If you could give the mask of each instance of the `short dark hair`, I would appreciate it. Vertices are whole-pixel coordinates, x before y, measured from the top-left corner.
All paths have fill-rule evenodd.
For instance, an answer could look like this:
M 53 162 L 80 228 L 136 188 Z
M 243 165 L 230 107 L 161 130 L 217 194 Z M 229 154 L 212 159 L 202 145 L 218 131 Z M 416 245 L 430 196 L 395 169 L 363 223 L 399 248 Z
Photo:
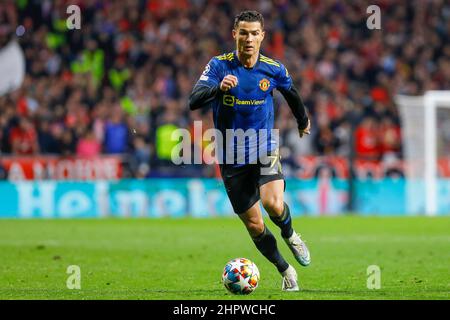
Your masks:
M 240 21 L 253 22 L 260 22 L 262 30 L 264 27 L 264 19 L 261 13 L 260 13 L 256 11 L 247 10 L 247 11 L 240 12 L 239 14 L 235 16 L 234 25 L 234 29 L 236 29 Z

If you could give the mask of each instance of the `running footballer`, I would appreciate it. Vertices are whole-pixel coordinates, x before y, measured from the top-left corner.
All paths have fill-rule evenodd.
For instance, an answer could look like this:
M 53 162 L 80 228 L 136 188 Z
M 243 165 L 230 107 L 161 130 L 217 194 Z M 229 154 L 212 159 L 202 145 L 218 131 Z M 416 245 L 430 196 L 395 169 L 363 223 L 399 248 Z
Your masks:
M 297 121 L 300 137 L 310 133 L 310 122 L 304 105 L 287 70 L 280 62 L 260 54 L 260 47 L 265 35 L 263 16 L 255 11 L 244 11 L 236 16 L 232 33 L 236 46 L 235 51 L 212 58 L 194 87 L 189 99 L 190 110 L 211 106 L 213 110 L 214 126 L 227 138 L 226 131 L 231 129 L 244 131 L 252 129 L 256 132 L 267 132 L 257 138 L 234 143 L 223 143 L 222 155 L 232 155 L 231 160 L 219 161 L 220 169 L 226 190 L 234 211 L 242 221 L 259 251 L 274 265 L 283 277 L 282 291 L 299 291 L 297 273 L 293 266 L 289 265 L 278 250 L 276 239 L 264 223 L 260 206 L 260 202 L 272 221 L 280 228 L 282 236 L 297 260 L 303 266 L 308 266 L 310 262 L 310 255 L 307 247 L 300 237 L 293 229 L 289 207 L 284 201 L 285 182 L 280 162 L 278 141 L 272 132 L 274 121 L 273 90 L 277 89 L 284 97 Z

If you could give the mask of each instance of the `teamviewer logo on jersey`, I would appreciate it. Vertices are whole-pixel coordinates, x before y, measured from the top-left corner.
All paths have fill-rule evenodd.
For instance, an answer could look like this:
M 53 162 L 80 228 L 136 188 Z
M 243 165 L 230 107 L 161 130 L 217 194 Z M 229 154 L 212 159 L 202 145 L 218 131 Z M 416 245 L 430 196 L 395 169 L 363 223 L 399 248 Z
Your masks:
M 269 89 L 270 85 L 270 81 L 268 79 L 265 78 L 261 80 L 260 79 L 259 86 L 262 91 L 267 91 Z
M 234 106 L 235 102 L 235 97 L 231 95 L 224 95 L 223 98 L 223 104 L 229 106 Z

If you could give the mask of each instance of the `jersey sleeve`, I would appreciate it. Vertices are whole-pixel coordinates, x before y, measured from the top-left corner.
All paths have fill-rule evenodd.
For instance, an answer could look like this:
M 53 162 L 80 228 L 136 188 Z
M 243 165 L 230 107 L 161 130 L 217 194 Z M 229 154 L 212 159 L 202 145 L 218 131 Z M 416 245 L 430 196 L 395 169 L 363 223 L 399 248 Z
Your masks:
M 280 69 L 276 77 L 277 85 L 277 89 L 280 89 L 289 90 L 292 84 L 292 80 L 289 74 L 287 69 L 284 65 L 280 63 Z
M 198 84 L 207 85 L 205 86 L 212 87 L 218 87 L 222 79 L 220 78 L 221 70 L 219 62 L 216 58 L 212 58 L 205 67 L 205 68 L 200 77 L 197 83 Z
M 213 57 L 206 66 L 202 74 L 197 82 L 194 87 L 189 97 L 189 106 L 190 110 L 195 110 L 209 105 L 216 97 L 219 91 L 219 87 L 221 79 L 220 75 L 221 71 L 219 61 Z

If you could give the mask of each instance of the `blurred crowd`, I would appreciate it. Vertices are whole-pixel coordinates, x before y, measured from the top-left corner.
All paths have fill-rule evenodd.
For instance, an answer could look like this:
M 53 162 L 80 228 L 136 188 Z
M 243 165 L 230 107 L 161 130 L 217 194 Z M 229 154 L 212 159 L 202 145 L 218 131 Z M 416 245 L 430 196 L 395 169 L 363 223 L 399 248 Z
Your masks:
M 372 160 L 382 160 L 388 157 L 401 157 L 401 122 L 393 99 L 396 94 L 419 95 L 428 90 L 450 89 L 450 3 L 444 0 L 388 0 L 370 1 L 381 8 L 381 30 L 369 30 L 366 26 L 368 1 L 318 0 L 229 1 L 215 0 L 69 0 L 7 0 L 0 3 L 0 48 L 13 39 L 18 40 L 26 57 L 26 76 L 21 88 L 0 98 L 0 154 L 28 155 L 55 154 L 91 157 L 103 154 L 121 154 L 133 176 L 182 175 L 213 175 L 217 173 L 209 166 L 193 166 L 173 167 L 170 161 L 170 133 L 177 128 L 191 128 L 194 120 L 203 120 L 203 130 L 213 126 L 210 110 L 190 112 L 187 106 L 188 95 L 211 56 L 235 50 L 231 32 L 235 14 L 246 9 L 256 9 L 264 15 L 266 34 L 262 52 L 286 65 L 308 108 L 312 122 L 312 135 L 299 139 L 295 121 L 281 95 L 275 93 L 276 127 L 280 129 L 282 156 L 287 167 L 295 170 L 299 165 L 299 157 L 305 155 L 335 155 L 347 157 L 354 151 L 357 157 Z M 67 6 L 77 4 L 81 9 L 81 30 L 67 30 Z M 18 25 L 24 25 L 24 35 L 16 35 Z M 203 147 L 194 145 L 194 150 Z

